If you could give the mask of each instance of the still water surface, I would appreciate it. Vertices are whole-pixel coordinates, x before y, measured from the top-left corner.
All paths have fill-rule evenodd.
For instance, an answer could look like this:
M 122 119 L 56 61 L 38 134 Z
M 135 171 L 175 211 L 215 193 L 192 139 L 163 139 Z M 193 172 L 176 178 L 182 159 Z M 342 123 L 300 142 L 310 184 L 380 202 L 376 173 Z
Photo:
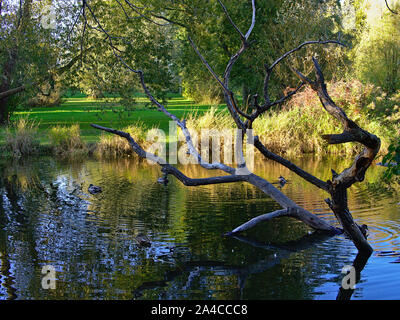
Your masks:
M 42 157 L 23 162 L 0 163 L 0 299 L 336 299 L 343 276 L 341 270 L 346 265 L 351 265 L 357 253 L 352 243 L 342 235 L 331 237 L 322 237 L 313 233 L 302 223 L 289 218 L 282 218 L 260 225 L 244 234 L 242 238 L 226 238 L 221 235 L 257 215 L 278 209 L 278 205 L 255 188 L 245 183 L 196 187 L 185 187 L 171 177 L 167 187 L 157 184 L 157 178 L 161 176 L 159 168 L 127 159 L 116 161 L 87 160 L 73 163 Z M 400 196 L 397 190 L 376 182 L 384 168 L 372 167 L 367 173 L 366 181 L 352 187 L 349 193 L 350 209 L 357 222 L 369 226 L 369 240 L 375 251 L 362 272 L 351 299 L 400 299 Z M 282 167 L 269 161 L 260 161 L 255 172 L 273 182 L 282 174 L 289 182 L 281 190 L 296 202 L 332 223 L 336 222 L 324 200 L 328 196 Z M 303 159 L 296 163 L 324 180 L 329 179 L 331 167 L 339 171 L 349 163 L 324 160 Z M 56 290 L 42 288 L 42 268 L 51 264 L 56 270 Z M 206 177 L 211 173 L 192 167 L 184 167 L 184 171 L 191 177 Z M 90 183 L 101 186 L 104 192 L 92 196 L 87 190 Z M 137 241 L 139 233 L 146 235 L 151 242 L 151 246 L 143 246 Z

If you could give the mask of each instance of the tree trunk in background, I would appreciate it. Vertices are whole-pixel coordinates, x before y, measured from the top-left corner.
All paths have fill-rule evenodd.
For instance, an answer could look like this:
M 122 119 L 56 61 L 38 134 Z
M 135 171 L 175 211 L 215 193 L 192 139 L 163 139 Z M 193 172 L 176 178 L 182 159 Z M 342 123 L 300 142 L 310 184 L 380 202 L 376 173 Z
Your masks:
M 2 70 L 4 74 L 0 75 L 3 80 L 0 85 L 0 93 L 5 92 L 11 89 L 11 81 L 13 73 L 14 73 L 18 58 L 19 46 L 24 40 L 25 30 L 30 19 L 31 15 L 32 0 L 25 0 L 23 5 L 21 1 L 21 5 L 19 9 L 21 13 L 18 22 L 16 26 L 17 33 L 15 41 L 15 45 L 9 53 L 9 56 L 4 63 Z M 10 110 L 9 101 L 8 97 L 3 97 L 5 98 L 0 99 L 0 125 L 8 123 Z
M 247 99 L 250 94 L 250 92 L 249 87 L 245 84 L 242 85 L 242 90 L 243 104 L 246 105 Z
M 3 80 L 1 84 L 0 85 L 0 92 L 5 92 L 9 90 L 10 89 L 9 80 L 10 82 L 12 72 L 13 72 L 16 60 L 16 54 L 15 50 L 13 50 L 8 61 L 5 62 L 3 66 Z M 8 115 L 9 111 L 8 100 L 9 102 L 8 96 L 7 96 L 0 99 L 0 125 L 5 125 L 8 121 L 9 116 Z
M 5 62 L 3 66 L 3 81 L 0 85 L 0 93 L 8 91 L 10 89 L 10 85 L 9 85 L 11 78 L 12 73 L 13 73 L 16 62 L 17 54 L 16 55 L 16 50 L 13 50 L 10 54 L 9 60 Z M 7 97 L 1 98 L 0 101 L 0 125 L 3 125 L 7 123 L 9 118 L 8 114 L 10 110 L 8 103 L 9 100 L 7 95 Z
M 4 99 L 0 99 L 0 126 L 6 124 L 8 121 L 8 101 L 7 103 L 8 98 L 2 98 Z

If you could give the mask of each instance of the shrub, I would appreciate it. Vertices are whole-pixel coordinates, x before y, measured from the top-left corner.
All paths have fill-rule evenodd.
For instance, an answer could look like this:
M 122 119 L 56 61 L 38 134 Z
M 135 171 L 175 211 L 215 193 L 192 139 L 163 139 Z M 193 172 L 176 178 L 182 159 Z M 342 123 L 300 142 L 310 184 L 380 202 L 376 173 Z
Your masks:
M 343 130 L 338 122 L 324 110 L 318 97 L 310 87 L 306 88 L 297 94 L 284 105 L 264 114 L 253 123 L 254 134 L 258 136 L 268 149 L 276 153 L 283 154 L 297 155 L 305 153 L 314 153 L 318 155 L 332 154 L 347 155 L 352 155 L 360 151 L 361 145 L 354 143 L 349 143 L 337 145 L 328 145 L 321 136 L 325 134 L 339 133 Z M 365 85 L 356 79 L 350 82 L 340 81 L 327 84 L 329 94 L 336 104 L 344 109 L 349 118 L 356 122 L 360 127 L 376 135 L 381 138 L 381 152 L 386 153 L 393 136 L 398 136 L 400 125 L 396 119 L 400 118 L 399 107 L 400 103 L 399 99 L 400 95 L 389 98 L 380 88 L 369 84 Z M 218 130 L 235 127 L 233 121 L 228 113 L 219 111 L 215 107 L 201 115 L 195 112 L 188 116 L 188 128 L 197 132 L 204 128 L 214 128 Z
M 132 149 L 127 140 L 123 138 L 116 135 L 106 134 L 108 133 L 102 133 L 98 144 L 95 152 L 97 156 L 108 158 L 113 158 L 121 156 L 129 155 L 133 155 L 134 153 Z M 142 148 L 146 149 L 150 144 L 150 142 L 146 140 L 146 138 L 148 131 L 146 127 L 143 122 L 138 121 L 134 124 L 129 126 L 122 129 L 122 131 L 129 133 L 133 138 Z
M 64 157 L 75 157 L 79 156 L 86 155 L 88 151 L 86 147 L 81 138 L 79 124 L 75 124 L 71 126 L 55 126 L 49 130 L 49 138 L 55 154 Z
M 27 118 L 20 118 L 6 130 L 6 147 L 11 153 L 15 157 L 19 157 L 33 154 L 37 152 L 39 146 L 39 142 L 37 138 L 37 131 L 38 123 L 34 121 Z
M 392 179 L 393 176 L 400 176 L 400 138 L 399 140 L 391 144 L 388 149 L 388 153 L 383 157 L 382 162 L 383 165 L 387 166 L 387 169 L 384 174 L 384 177 L 388 180 Z

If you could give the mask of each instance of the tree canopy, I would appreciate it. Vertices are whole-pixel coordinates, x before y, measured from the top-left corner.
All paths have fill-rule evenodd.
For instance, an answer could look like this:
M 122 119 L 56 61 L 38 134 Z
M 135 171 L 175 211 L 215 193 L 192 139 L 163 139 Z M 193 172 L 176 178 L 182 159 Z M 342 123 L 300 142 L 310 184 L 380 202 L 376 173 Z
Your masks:
M 48 95 L 56 88 L 59 96 L 64 88 L 75 88 L 95 98 L 101 97 L 106 93 L 121 97 L 120 103 L 130 106 L 134 104 L 134 92 L 140 90 L 136 77 L 127 71 L 125 63 L 131 67 L 141 69 L 150 88 L 161 98 L 169 91 L 180 92 L 197 101 L 206 101 L 212 104 L 221 101 L 222 91 L 215 83 L 188 41 L 189 36 L 217 74 L 223 74 L 226 63 L 241 45 L 229 20 L 235 21 L 239 30 L 246 30 L 251 20 L 251 1 L 208 1 L 194 0 L 164 1 L 158 0 L 114 1 L 86 0 L 87 7 L 80 1 L 19 1 L 5 0 L 1 2 L 0 43 L 0 71 L 2 78 L 0 85 L 0 123 L 5 123 L 14 108 L 32 98 L 39 98 L 39 103 L 44 103 Z M 317 56 L 327 78 L 359 77 L 363 82 L 372 82 L 392 94 L 399 89 L 399 17 L 387 9 L 384 3 L 389 3 L 392 11 L 398 10 L 398 1 L 381 2 L 379 15 L 374 16 L 370 0 L 301 0 L 297 1 L 281 0 L 258 0 L 256 13 L 258 23 L 253 30 L 247 51 L 237 62 L 232 70 L 232 88 L 240 94 L 245 102 L 249 95 L 261 95 L 266 67 L 284 52 L 308 40 L 342 39 L 348 46 L 347 50 L 335 47 L 307 46 L 285 63 L 276 67 L 269 83 L 271 94 L 278 98 L 286 88 L 296 87 L 299 82 L 288 66 L 309 72 L 310 57 Z M 56 16 L 55 25 L 50 27 L 46 23 L 49 7 Z M 376 67 L 369 68 L 371 60 Z

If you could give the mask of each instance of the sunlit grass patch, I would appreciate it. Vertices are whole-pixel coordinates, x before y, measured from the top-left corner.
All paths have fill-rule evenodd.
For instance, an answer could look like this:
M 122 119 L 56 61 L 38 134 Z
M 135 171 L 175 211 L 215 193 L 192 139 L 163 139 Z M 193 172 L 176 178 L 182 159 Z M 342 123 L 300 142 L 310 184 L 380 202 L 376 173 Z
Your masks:
M 51 145 L 56 155 L 64 157 L 72 157 L 81 156 L 87 154 L 88 150 L 85 144 L 81 138 L 80 128 L 79 124 L 75 124 L 70 126 L 62 126 L 58 125 L 50 129 L 48 133 Z
M 141 121 L 149 127 L 157 127 L 163 130 L 168 134 L 169 123 L 170 119 L 166 115 L 154 108 L 148 108 L 149 104 L 149 100 L 142 95 L 138 95 L 139 109 L 125 113 L 122 106 L 116 106 L 112 109 L 102 107 L 103 102 L 102 99 L 95 100 L 83 97 L 79 98 L 68 98 L 60 106 L 48 107 L 41 107 L 24 110 L 20 110 L 14 113 L 15 118 L 28 115 L 39 122 L 38 132 L 40 137 L 40 142 L 45 145 L 50 143 L 47 131 L 56 125 L 68 126 L 79 123 L 81 131 L 81 139 L 85 142 L 92 143 L 97 142 L 100 138 L 101 132 L 91 127 L 91 123 L 119 129 L 126 127 L 133 123 Z M 172 95 L 168 101 L 167 99 L 166 108 L 175 114 L 180 118 L 185 114 L 195 109 L 206 111 L 211 106 L 196 104 L 192 101 L 183 97 Z
M 101 136 L 96 148 L 95 153 L 97 156 L 107 158 L 116 158 L 122 156 L 129 155 L 133 155 L 134 153 L 132 149 L 127 140 L 119 136 L 106 133 L 102 132 Z M 147 136 L 150 130 L 157 128 L 155 127 L 149 129 L 141 120 L 131 125 L 122 129 L 122 131 L 129 133 L 131 136 L 142 148 L 146 149 L 151 143 L 151 142 L 147 140 Z

